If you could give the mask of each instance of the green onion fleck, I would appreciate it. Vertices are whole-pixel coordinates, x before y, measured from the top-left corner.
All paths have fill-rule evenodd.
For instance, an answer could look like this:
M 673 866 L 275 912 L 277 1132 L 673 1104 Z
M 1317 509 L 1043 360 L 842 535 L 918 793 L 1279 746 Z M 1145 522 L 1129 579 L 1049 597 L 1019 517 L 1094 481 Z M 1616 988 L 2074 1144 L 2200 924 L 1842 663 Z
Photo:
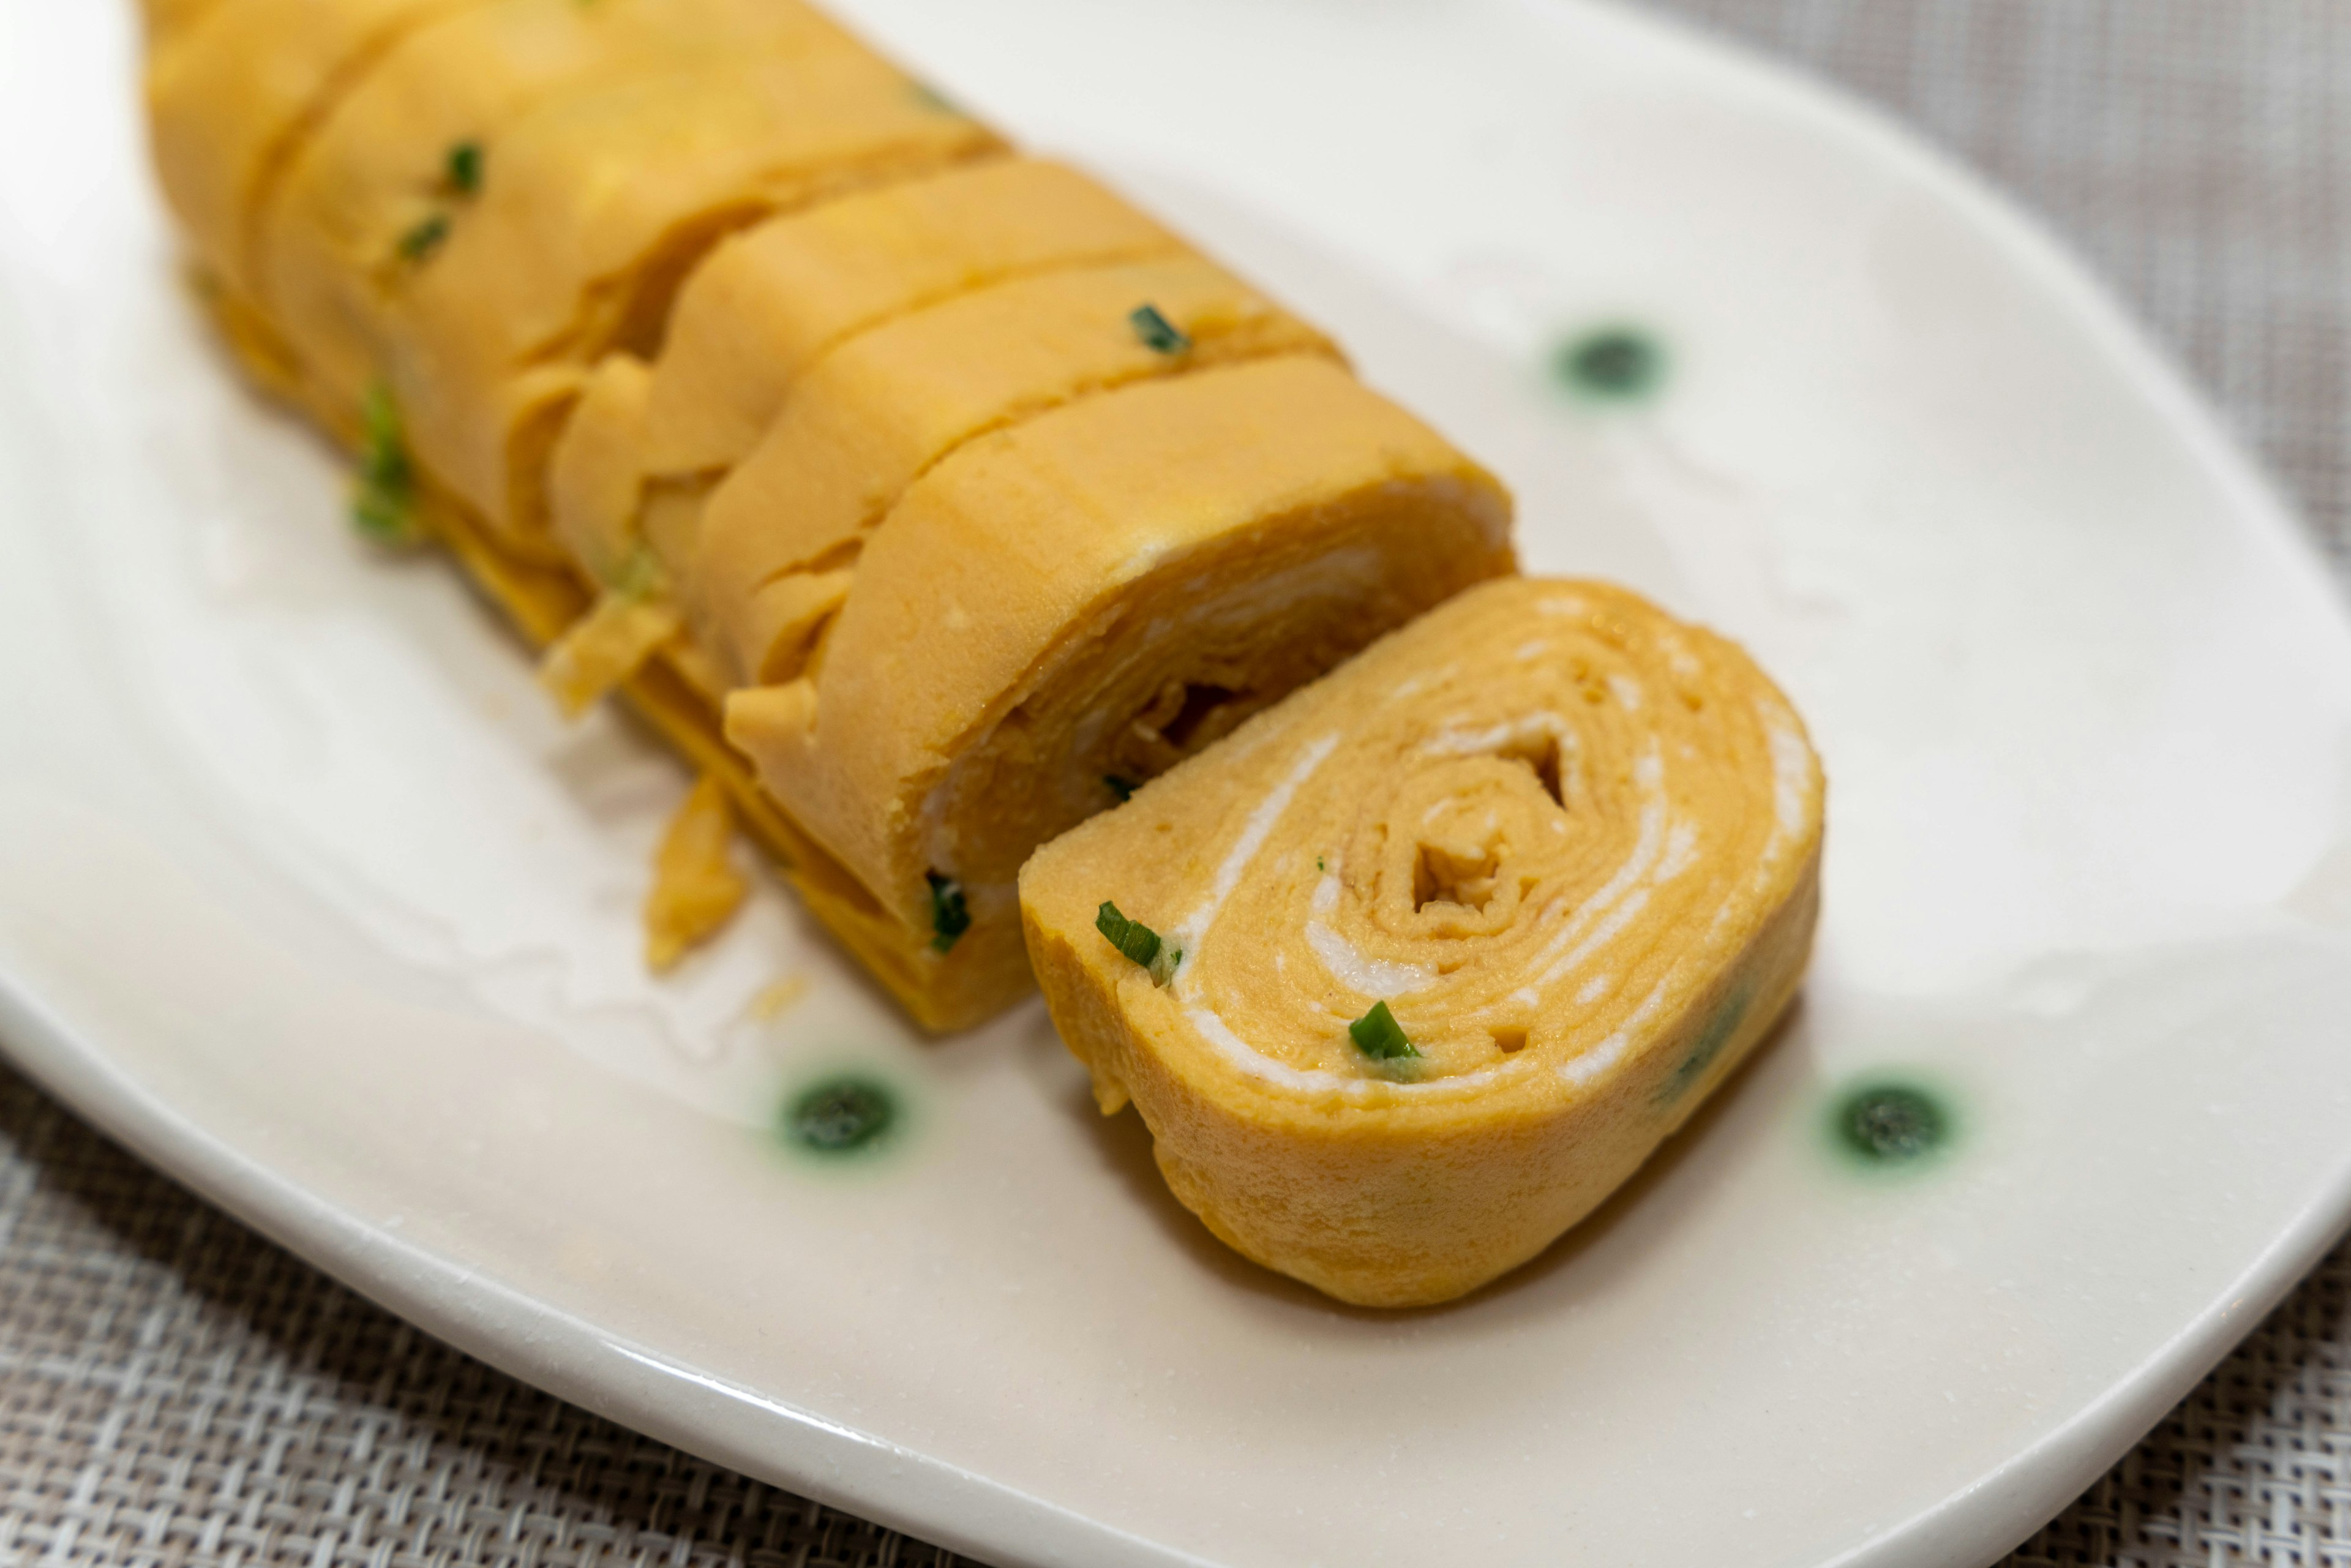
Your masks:
M 397 406 L 388 387 L 380 382 L 371 387 L 364 401 L 361 455 L 351 502 L 353 525 L 365 536 L 381 544 L 396 546 L 414 543 L 420 536 L 415 513 L 415 477 Z
M 454 146 L 448 152 L 445 162 L 444 182 L 446 188 L 456 195 L 469 197 L 477 193 L 482 185 L 484 152 L 478 141 L 465 141 Z
M 935 934 L 932 948 L 942 955 L 949 952 L 970 928 L 972 922 L 964 891 L 959 883 L 935 872 L 925 873 L 931 897 Z
M 1349 1026 L 1349 1034 L 1356 1047 L 1367 1056 L 1384 1061 L 1418 1057 L 1421 1053 L 1413 1046 L 1394 1017 L 1384 1000 L 1376 1003 L 1365 1016 Z
M 396 253 L 402 261 L 411 265 L 418 265 L 429 259 L 449 237 L 452 224 L 445 214 L 434 213 L 418 223 L 401 236 L 396 246 Z
M 1139 966 L 1149 967 L 1161 952 L 1162 940 L 1149 926 L 1124 917 L 1113 903 L 1106 901 L 1100 905 L 1096 924 L 1098 931 L 1126 957 Z
M 1129 319 L 1137 336 L 1144 345 L 1155 352 L 1170 356 L 1185 353 L 1192 347 L 1191 340 L 1170 322 L 1154 305 L 1144 304 L 1131 313 Z
M 1113 903 L 1105 901 L 1099 908 L 1096 925 L 1098 931 L 1126 958 L 1149 971 L 1155 985 L 1162 987 L 1170 984 L 1184 957 L 1182 949 L 1165 947 L 1157 933 L 1144 924 L 1125 918 Z
M 608 583 L 612 591 L 623 597 L 642 601 L 662 597 L 665 576 L 661 561 L 650 544 L 640 540 L 610 573 Z
M 1102 781 L 1122 804 L 1129 800 L 1141 786 L 1136 782 L 1115 775 L 1104 776 Z

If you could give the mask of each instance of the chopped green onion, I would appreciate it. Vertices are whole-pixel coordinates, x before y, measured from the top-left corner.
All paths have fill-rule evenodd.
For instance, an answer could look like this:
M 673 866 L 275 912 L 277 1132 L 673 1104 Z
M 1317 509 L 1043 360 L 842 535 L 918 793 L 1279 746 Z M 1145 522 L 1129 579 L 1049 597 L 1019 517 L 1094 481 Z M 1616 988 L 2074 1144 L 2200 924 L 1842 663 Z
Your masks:
M 413 514 L 402 505 L 362 486 L 352 497 L 350 515 L 355 528 L 371 541 L 389 547 L 404 547 L 416 541 Z
M 1192 346 L 1191 340 L 1170 322 L 1154 305 L 1144 304 L 1131 313 L 1129 319 L 1137 336 L 1144 345 L 1155 352 L 1172 356 L 1188 351 Z
M 1098 931 L 1128 959 L 1139 966 L 1149 967 L 1161 952 L 1162 940 L 1149 926 L 1124 917 L 1113 903 L 1105 901 L 1099 908 L 1096 925 Z
M 1096 925 L 1099 932 L 1129 960 L 1149 970 L 1155 984 L 1163 988 L 1171 983 L 1184 957 L 1183 949 L 1165 947 L 1157 933 L 1144 924 L 1125 918 L 1113 903 L 1105 901 L 1099 908 Z
M 1137 782 L 1114 775 L 1104 776 L 1102 781 L 1122 804 L 1129 800 L 1140 787 Z
M 612 591 L 623 597 L 638 600 L 651 600 L 660 597 L 664 590 L 665 575 L 661 561 L 650 544 L 640 540 L 611 573 L 608 582 Z
M 949 952 L 970 928 L 972 922 L 964 891 L 959 883 L 934 871 L 925 873 L 931 895 L 935 937 L 931 946 L 941 955 Z
M 444 183 L 449 191 L 459 196 L 471 196 L 478 193 L 482 184 L 484 151 L 480 142 L 468 141 L 454 146 L 448 152 L 445 162 Z
M 415 477 L 397 406 L 388 387 L 380 382 L 371 387 L 364 401 L 361 455 L 351 502 L 352 523 L 363 535 L 382 545 L 408 545 L 419 538 L 415 510 Z
M 1420 1053 L 1411 1043 L 1394 1017 L 1384 1000 L 1376 1003 L 1365 1016 L 1349 1026 L 1349 1034 L 1356 1047 L 1366 1055 L 1383 1061 L 1418 1057 Z
M 395 247 L 400 260 L 412 265 L 421 264 L 430 258 L 450 236 L 451 222 L 445 214 L 434 213 L 418 223 L 401 236 Z

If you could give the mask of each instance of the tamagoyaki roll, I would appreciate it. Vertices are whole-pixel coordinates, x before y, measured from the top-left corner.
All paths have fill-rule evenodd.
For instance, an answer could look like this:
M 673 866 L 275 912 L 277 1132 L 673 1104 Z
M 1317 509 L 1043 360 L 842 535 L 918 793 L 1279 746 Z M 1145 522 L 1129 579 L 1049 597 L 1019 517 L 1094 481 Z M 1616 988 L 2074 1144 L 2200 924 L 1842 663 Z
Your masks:
M 1238 1251 L 1349 1302 L 1384 1307 L 1426 1305 L 1465 1294 L 1534 1257 L 1621 1185 L 1767 1035 L 1793 998 L 1810 950 L 1818 905 L 1823 781 L 1802 726 L 1786 699 L 1738 648 L 1621 590 L 1595 583 L 1516 579 L 1474 587 L 1245 725 L 1228 739 L 1038 852 L 1019 879 L 1029 947 L 1061 1037 L 1090 1069 L 1103 1112 L 1138 1108 L 1175 1195 Z
M 926 1026 L 977 1023 L 1029 987 L 1014 883 L 1029 852 L 1449 594 L 1512 569 L 1508 495 L 1445 439 L 1356 381 L 1328 339 L 1081 173 L 1015 155 L 993 131 L 797 0 L 152 0 L 151 82 L 159 162 L 213 308 L 255 372 L 361 453 L 359 517 L 375 535 L 438 537 L 548 653 L 547 680 L 573 706 L 617 687 L 711 779 L 665 845 L 651 950 L 672 959 L 733 905 L 712 827 L 728 810 L 776 851 L 818 914 Z

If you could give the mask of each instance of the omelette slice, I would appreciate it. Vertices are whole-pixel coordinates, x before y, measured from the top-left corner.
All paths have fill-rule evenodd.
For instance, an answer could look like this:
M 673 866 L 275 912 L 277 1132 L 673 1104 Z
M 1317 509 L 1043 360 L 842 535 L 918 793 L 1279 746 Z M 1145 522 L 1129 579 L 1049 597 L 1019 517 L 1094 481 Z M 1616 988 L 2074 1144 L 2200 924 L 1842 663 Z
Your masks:
M 1051 162 L 1014 157 L 964 166 L 848 196 L 773 220 L 722 242 L 679 294 L 658 360 L 615 354 L 601 365 L 557 451 L 550 482 L 556 525 L 586 560 L 609 564 L 624 559 L 639 536 L 639 512 L 655 497 L 705 492 L 761 442 L 797 378 L 832 348 L 902 316 L 980 287 L 1058 269 L 1179 254 L 1185 247 L 1167 231 L 1087 177 Z
M 653 538 L 653 546 L 693 588 L 696 615 L 737 679 L 758 685 L 786 681 L 797 674 L 823 622 L 843 601 L 864 538 L 912 484 L 966 442 L 1110 388 L 1281 353 L 1337 353 L 1325 337 L 1208 261 L 1187 256 L 1050 273 L 964 296 L 862 335 L 822 361 L 806 376 L 758 448 L 716 491 L 702 523 L 684 538 Z
M 721 60 L 627 83 L 609 92 L 552 101 L 502 138 L 480 198 L 405 283 L 389 377 L 419 457 L 509 543 L 536 542 L 545 535 L 544 467 L 590 365 L 611 349 L 644 350 L 659 342 L 675 290 L 714 243 L 772 213 L 998 152 L 1001 144 L 986 128 L 944 106 L 893 67 L 862 50 Z
M 252 291 L 249 220 L 307 137 L 379 58 L 415 30 L 491 0 L 215 0 L 199 9 L 189 0 L 163 0 L 146 69 L 151 144 L 159 181 L 202 269 L 220 287 L 244 296 Z
M 346 423 L 384 372 L 406 288 L 503 174 L 503 141 L 535 110 L 557 99 L 592 98 L 631 83 L 741 56 L 806 60 L 823 56 L 872 57 L 834 23 L 798 0 L 633 0 L 585 6 L 577 0 L 496 0 L 414 28 L 342 95 L 301 147 L 254 215 L 253 307 L 271 318 L 302 366 L 308 402 L 329 422 Z
M 1350 1302 L 1394 1308 L 1462 1295 L 1534 1257 L 1615 1189 L 1726 1078 L 1788 1008 L 1805 966 L 1818 908 L 1823 782 L 1802 727 L 1785 698 L 1737 647 L 1599 583 L 1514 580 L 1471 589 L 1037 854 L 1019 879 L 1029 949 L 1061 1037 L 1091 1070 L 1102 1110 L 1140 1109 L 1168 1186 L 1221 1239 L 1250 1258 Z

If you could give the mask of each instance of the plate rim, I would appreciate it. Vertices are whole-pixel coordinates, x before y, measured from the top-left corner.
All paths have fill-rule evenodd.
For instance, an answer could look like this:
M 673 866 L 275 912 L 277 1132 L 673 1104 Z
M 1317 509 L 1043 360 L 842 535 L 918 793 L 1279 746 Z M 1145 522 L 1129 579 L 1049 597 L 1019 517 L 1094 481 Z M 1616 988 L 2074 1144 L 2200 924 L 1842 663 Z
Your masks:
M 340 1208 L 196 1124 L 54 1015 L 0 954 L 0 1053 L 110 1139 L 358 1294 L 512 1377 L 694 1455 L 960 1553 L 990 1562 L 1134 1568 L 1213 1568 L 1216 1561 L 1149 1541 L 976 1472 L 741 1387 L 631 1343 Z M 1901 177 L 1990 240 L 2036 289 L 2061 305 L 2196 467 L 2212 480 L 2241 529 L 2285 566 L 2351 644 L 2351 612 L 2323 554 L 2280 491 L 2149 331 L 2050 225 L 1976 170 L 1858 91 L 1683 16 L 1643 8 L 1626 0 L 1508 0 L 1536 16 L 1641 34 L 1720 73 Z M 2346 1161 L 2244 1269 L 2131 1371 L 2007 1461 L 1819 1564 L 1817 1568 L 1980 1568 L 2025 1541 L 2130 1450 L 2283 1299 L 2351 1228 L 2351 1161 Z
M 2044 220 L 1980 172 L 1856 89 L 1780 59 L 1684 16 L 1639 9 L 1629 0 L 1518 0 L 1537 11 L 1593 15 L 1671 37 L 1797 112 L 1808 114 L 1857 151 L 1902 172 L 1997 246 L 2028 280 L 2068 310 L 2194 463 L 2215 481 L 2245 533 L 2260 541 L 2322 605 L 2339 638 L 2351 637 L 2351 611 L 2325 558 L 2277 485 L 2241 445 L 2185 372 L 2084 257 Z M 2346 1162 L 2250 1265 L 2218 1287 L 2207 1310 L 2184 1323 L 2140 1364 L 2044 1436 L 1951 1494 L 1822 1563 L 1818 1568 L 1983 1568 L 2022 1544 L 2129 1453 L 2351 1232 L 2351 1162 Z

